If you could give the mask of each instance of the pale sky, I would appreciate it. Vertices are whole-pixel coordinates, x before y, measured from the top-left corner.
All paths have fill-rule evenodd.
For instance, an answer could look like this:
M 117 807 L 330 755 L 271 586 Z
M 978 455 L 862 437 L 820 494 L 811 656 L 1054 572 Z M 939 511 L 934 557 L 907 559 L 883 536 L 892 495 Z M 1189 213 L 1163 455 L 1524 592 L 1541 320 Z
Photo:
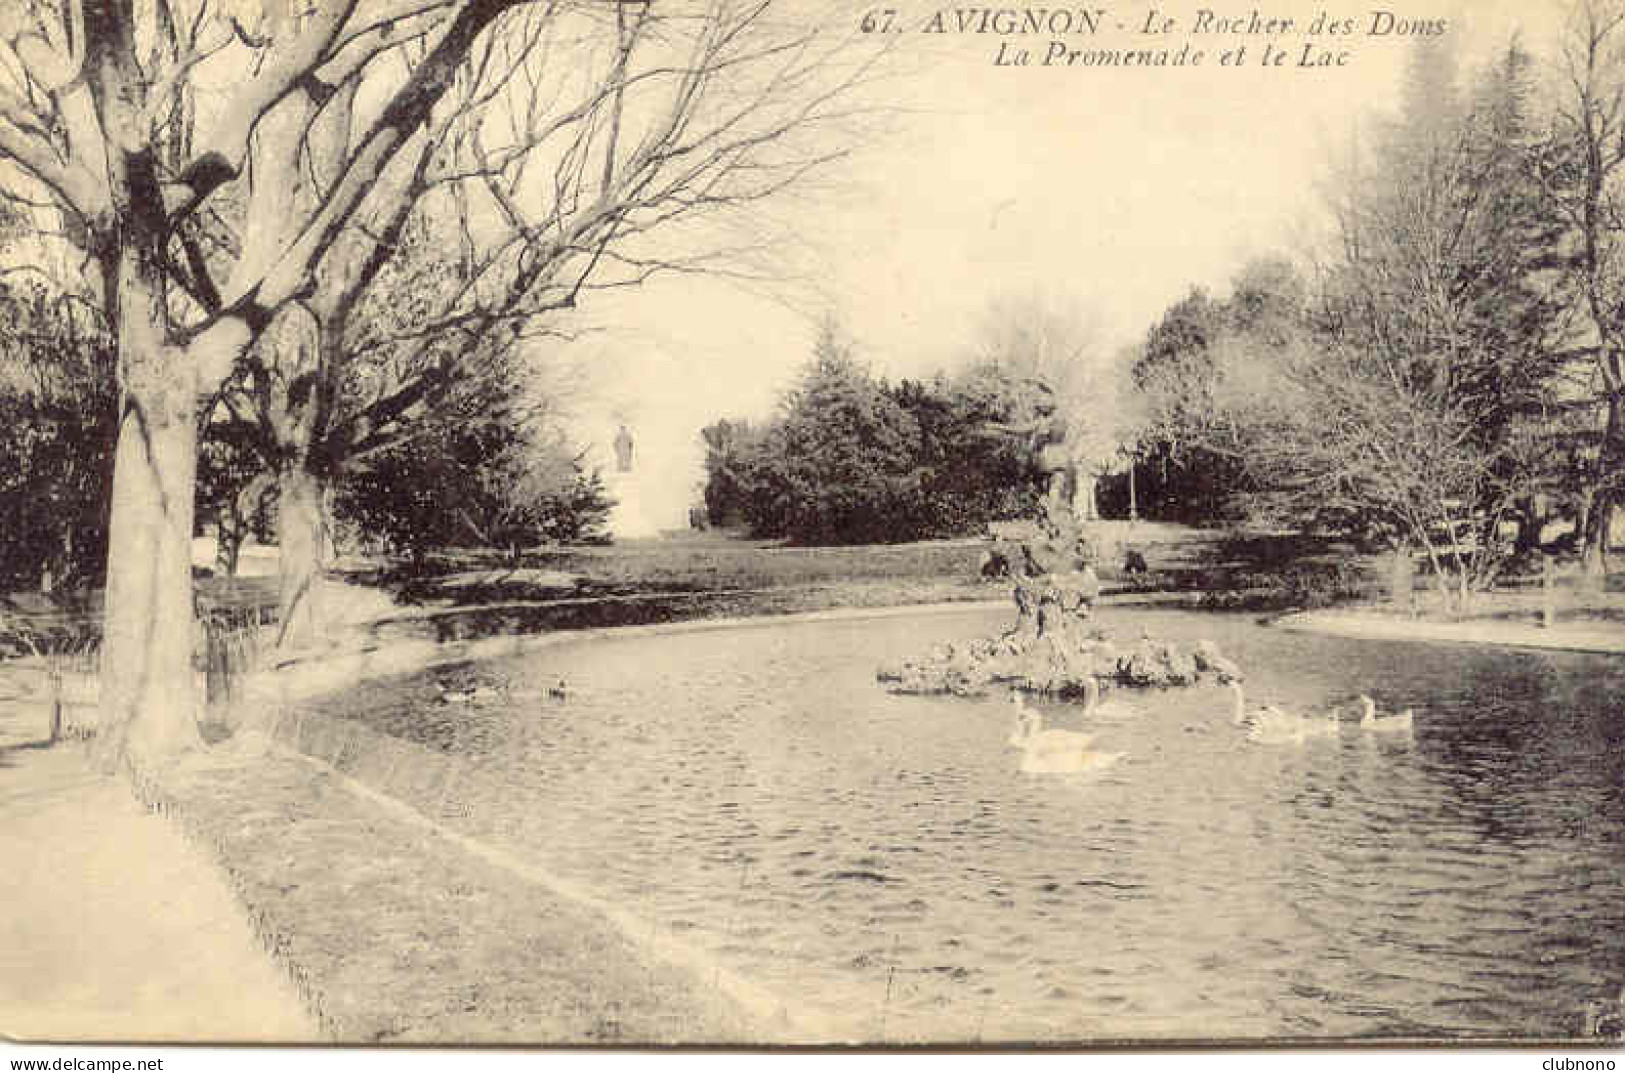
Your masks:
M 804 257 L 817 286 L 784 285 L 785 302 L 747 293 L 725 282 L 678 278 L 591 303 L 585 315 L 604 330 L 572 348 L 590 371 L 589 390 L 578 405 L 578 432 L 606 453 L 619 414 L 637 435 L 649 508 L 678 527 L 701 479 L 698 429 L 720 416 L 766 417 L 808 354 L 819 316 L 833 311 L 875 369 L 891 376 L 928 374 L 963 359 L 990 300 L 1036 291 L 1090 305 L 1112 347 L 1139 340 L 1167 306 L 1197 284 L 1222 295 L 1233 272 L 1252 256 L 1301 249 L 1320 225 L 1318 183 L 1333 148 L 1346 142 L 1360 117 L 1393 108 L 1409 46 L 1407 37 L 1365 35 L 1376 10 L 1406 19 L 1446 19 L 1466 69 L 1517 26 L 1543 59 L 1567 6 L 1545 0 L 1456 3 L 1410 0 L 1387 3 L 1200 3 L 1110 4 L 1099 36 L 1070 39 L 1075 48 L 1142 48 L 1154 42 L 1136 33 L 1153 8 L 1189 27 L 1202 7 L 1224 16 L 1292 17 L 1301 29 L 1322 10 L 1360 24 L 1357 36 L 1315 41 L 1351 53 L 1345 68 L 1295 69 L 1304 33 L 1282 36 L 1288 67 L 1267 69 L 1255 63 L 1267 36 L 1189 36 L 1209 56 L 1195 69 L 995 67 L 996 36 L 898 34 L 899 73 L 886 87 L 899 111 L 891 126 L 838 174 L 840 185 L 781 211 L 813 251 Z M 938 7 L 897 0 L 900 24 L 921 27 Z M 1248 63 L 1238 69 L 1218 66 L 1219 52 L 1246 43 Z M 1042 56 L 1048 36 L 1006 39 Z

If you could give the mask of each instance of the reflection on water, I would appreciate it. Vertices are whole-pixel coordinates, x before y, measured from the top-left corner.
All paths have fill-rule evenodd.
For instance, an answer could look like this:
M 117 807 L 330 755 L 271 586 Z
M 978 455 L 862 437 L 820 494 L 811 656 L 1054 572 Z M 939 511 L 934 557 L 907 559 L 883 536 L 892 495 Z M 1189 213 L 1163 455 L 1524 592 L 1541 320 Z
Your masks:
M 1126 754 L 1111 770 L 1083 776 L 1021 775 L 1004 701 L 888 696 L 872 680 L 878 663 L 991 631 L 1001 616 L 977 613 L 756 628 L 563 645 L 517 659 L 372 683 L 325 703 L 327 710 L 427 747 L 446 772 L 420 791 L 391 787 L 464 831 L 508 847 L 683 937 L 727 966 L 867 1039 L 977 1041 L 1152 1037 L 1562 1035 L 1577 1032 L 1583 1002 L 1619 992 L 1625 968 L 1625 663 L 1615 659 L 1352 641 L 1266 630 L 1240 618 L 1122 609 L 1101 616 L 1117 636 L 1210 637 L 1247 667 L 1249 697 L 1307 713 L 1338 707 L 1349 721 L 1341 737 L 1284 747 L 1248 744 L 1229 721 L 1229 698 L 1217 688 L 1111 696 L 1116 714 L 1091 721 L 1098 749 Z M 1354 724 L 1362 691 L 1387 711 L 1417 708 L 1414 738 L 1362 734 Z M 1083 728 L 1075 710 L 1050 708 L 1051 726 Z M 478 684 L 498 688 L 468 701 L 444 694 Z M 571 684 L 567 702 L 546 697 L 561 676 Z

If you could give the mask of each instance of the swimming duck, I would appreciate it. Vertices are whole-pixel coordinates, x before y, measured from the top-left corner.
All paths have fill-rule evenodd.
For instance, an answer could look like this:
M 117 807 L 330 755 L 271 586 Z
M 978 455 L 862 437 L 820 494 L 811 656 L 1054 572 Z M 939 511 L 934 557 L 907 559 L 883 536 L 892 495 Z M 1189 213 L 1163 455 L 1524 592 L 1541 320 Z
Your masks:
M 440 684 L 439 688 L 439 698 L 442 703 L 455 704 L 465 704 L 480 700 L 490 700 L 501 696 L 501 691 L 495 687 L 482 685 L 452 689 Z

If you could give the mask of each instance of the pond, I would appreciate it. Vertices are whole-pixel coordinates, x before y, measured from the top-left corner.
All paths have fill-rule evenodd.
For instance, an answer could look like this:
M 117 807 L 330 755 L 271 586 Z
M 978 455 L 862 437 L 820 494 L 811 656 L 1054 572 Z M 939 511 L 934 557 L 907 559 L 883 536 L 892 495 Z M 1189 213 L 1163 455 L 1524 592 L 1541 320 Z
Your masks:
M 1005 700 L 889 696 L 873 680 L 877 664 L 995 631 L 1009 615 L 981 611 L 568 642 L 520 657 L 366 683 L 317 707 L 420 746 L 455 771 L 455 799 L 424 793 L 417 805 L 657 926 L 854 1039 L 978 1042 L 1151 1038 L 1546 1036 L 1577 1033 L 1584 1002 L 1619 994 L 1625 970 L 1625 660 L 1339 639 L 1265 628 L 1244 617 L 1111 608 L 1099 616 L 1115 637 L 1211 638 L 1247 669 L 1249 697 L 1301 711 L 1343 710 L 1343 735 L 1296 745 L 1253 745 L 1230 722 L 1230 698 L 1216 686 L 1150 693 L 1116 692 L 1089 725 L 1099 749 L 1124 754 L 1112 768 L 1084 775 L 1024 775 L 1007 740 L 1013 720 Z M 1360 732 L 1355 697 L 1365 691 L 1386 711 L 1417 709 L 1412 738 Z M 1047 707 L 1053 726 L 1083 728 L 1076 709 Z M 568 699 L 546 697 L 562 677 Z

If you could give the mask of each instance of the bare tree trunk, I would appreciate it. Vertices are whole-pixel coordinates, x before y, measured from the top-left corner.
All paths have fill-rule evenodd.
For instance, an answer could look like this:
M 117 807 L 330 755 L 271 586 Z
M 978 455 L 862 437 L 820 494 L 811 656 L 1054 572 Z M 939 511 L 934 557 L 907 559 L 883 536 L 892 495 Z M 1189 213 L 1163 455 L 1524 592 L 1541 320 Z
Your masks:
M 326 491 L 324 482 L 303 465 L 292 464 L 279 475 L 279 529 L 280 563 L 279 608 L 280 612 L 279 647 L 297 647 L 319 640 L 324 632 L 320 596 L 327 528 L 325 515 Z
M 1625 456 L 1621 441 L 1625 436 L 1625 426 L 1621 414 L 1621 400 L 1617 397 L 1609 397 L 1607 417 L 1599 452 L 1600 486 L 1588 498 L 1588 510 L 1579 533 L 1583 545 L 1582 572 L 1586 587 L 1591 591 L 1602 591 L 1607 568 L 1607 548 L 1614 505 L 1614 496 L 1607 484 L 1614 469 Z
M 1613 504 L 1611 495 L 1606 491 L 1599 491 L 1592 497 L 1582 537 L 1584 550 L 1583 557 L 1583 572 L 1589 585 L 1599 589 L 1607 570 L 1606 549 Z
M 193 677 L 194 626 L 191 550 L 197 453 L 196 402 L 192 376 L 180 375 L 186 357 L 164 338 L 162 300 L 152 281 L 153 261 L 141 258 L 132 242 L 119 265 L 119 358 L 123 376 L 122 408 L 115 459 L 107 580 L 105 631 L 102 657 L 99 762 L 106 769 L 163 757 L 201 744 L 196 725 L 197 709 Z
M 1411 550 L 1408 544 L 1401 543 L 1393 550 L 1390 571 L 1390 601 L 1394 606 L 1410 611 L 1414 611 L 1414 565 Z
M 1412 522 L 1411 528 L 1412 536 L 1418 540 L 1425 553 L 1433 574 L 1432 580 L 1434 589 L 1441 597 L 1444 604 L 1448 607 L 1449 595 L 1445 566 L 1437 549 L 1429 538 L 1425 525 Z
M 1545 523 L 1536 505 L 1534 497 L 1525 497 L 1518 505 L 1517 531 L 1513 551 L 1513 555 L 1520 558 L 1540 549 L 1540 535 Z
M 299 648 L 321 640 L 325 627 L 319 599 L 327 539 L 327 483 L 311 464 L 326 405 L 321 347 L 325 341 L 321 326 L 309 308 L 285 309 L 262 338 L 260 345 L 274 355 L 277 388 L 271 410 L 271 422 L 283 461 L 277 470 L 279 569 L 279 616 L 278 647 Z
M 238 570 L 241 549 L 247 534 L 247 522 L 233 504 L 222 512 L 222 518 L 216 522 L 216 564 L 218 572 L 229 578 L 235 578 Z

